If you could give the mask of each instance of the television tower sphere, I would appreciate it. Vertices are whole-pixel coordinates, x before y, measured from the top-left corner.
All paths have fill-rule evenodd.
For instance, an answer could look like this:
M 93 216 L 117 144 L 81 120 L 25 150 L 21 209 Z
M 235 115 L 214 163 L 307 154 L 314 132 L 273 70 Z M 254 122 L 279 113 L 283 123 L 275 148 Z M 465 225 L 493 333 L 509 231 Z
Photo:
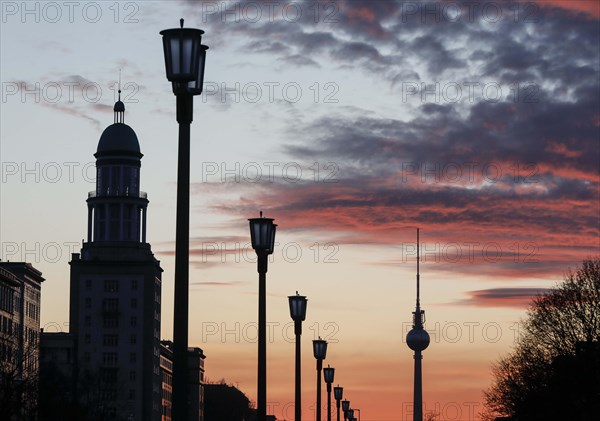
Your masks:
M 412 328 L 408 333 L 406 337 L 407 344 L 411 350 L 416 351 L 421 351 L 425 350 L 428 346 L 430 342 L 430 337 L 428 333 L 422 328 Z

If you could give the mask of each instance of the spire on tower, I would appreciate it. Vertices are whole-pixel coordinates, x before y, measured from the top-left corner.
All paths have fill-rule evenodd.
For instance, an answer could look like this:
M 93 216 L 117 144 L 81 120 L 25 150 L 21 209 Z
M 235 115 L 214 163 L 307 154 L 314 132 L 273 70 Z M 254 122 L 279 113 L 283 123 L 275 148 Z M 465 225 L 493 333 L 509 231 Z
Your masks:
M 119 73 L 118 94 L 118 101 L 115 103 L 114 108 L 114 123 L 124 123 L 124 116 L 125 108 L 124 104 L 121 100 L 121 69 L 119 69 Z
M 420 270 L 419 266 L 420 260 L 420 249 L 419 232 L 419 228 L 417 228 L 417 265 L 416 282 L 417 286 L 416 293 L 416 307 L 419 308 L 420 306 Z

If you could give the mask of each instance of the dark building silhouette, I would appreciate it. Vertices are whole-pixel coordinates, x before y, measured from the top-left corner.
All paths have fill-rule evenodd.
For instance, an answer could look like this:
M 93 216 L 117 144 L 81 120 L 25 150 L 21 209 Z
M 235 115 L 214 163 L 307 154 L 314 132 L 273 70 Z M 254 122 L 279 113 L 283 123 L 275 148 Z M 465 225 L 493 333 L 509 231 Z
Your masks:
M 204 361 L 206 357 L 204 354 L 202 349 L 198 347 L 188 347 L 188 358 L 189 380 L 190 408 L 189 412 L 191 421 L 204 421 Z
M 0 362 L 5 366 L 14 364 L 18 377 L 25 378 L 38 372 L 40 326 L 41 294 L 41 285 L 44 280 L 41 273 L 30 264 L 23 262 L 0 262 Z
M 204 360 L 206 357 L 201 348 L 193 347 L 188 348 L 189 388 L 190 398 L 189 396 L 190 408 L 189 413 L 190 421 L 204 421 Z M 161 354 L 160 358 L 162 382 L 162 421 L 172 421 L 172 391 L 173 357 L 173 345 L 172 341 L 164 340 L 161 343 Z
M 43 333 L 42 338 L 42 419 L 55 420 L 170 421 L 172 364 L 171 343 L 160 339 L 162 269 L 146 240 L 147 212 L 148 201 L 146 193 L 140 191 L 140 172 L 142 155 L 137 137 L 133 129 L 124 123 L 124 105 L 119 99 L 114 107 L 114 123 L 105 129 L 100 138 L 96 153 L 96 189 L 88 194 L 87 204 L 88 210 L 87 238 L 80 252 L 72 254 L 70 285 L 70 333 Z M 189 348 L 190 386 L 190 421 L 203 421 L 204 354 L 200 348 Z M 53 382 L 61 382 L 54 389 Z
M 140 171 L 142 155 L 137 137 L 133 129 L 124 123 L 124 104 L 119 100 L 114 107 L 114 123 L 105 129 L 100 138 L 96 153 L 96 190 L 89 193 L 87 201 L 88 215 L 87 241 L 83 243 L 81 254 L 74 253 L 71 260 L 70 295 L 70 329 L 74 336 L 75 376 L 78 383 L 90 379 L 100 379 L 99 393 L 101 405 L 106 416 L 111 419 L 157 421 L 161 419 L 160 326 L 161 306 L 161 267 L 146 240 L 146 220 L 148 201 L 146 193 L 140 191 Z M 85 400 L 84 396 L 78 396 L 78 400 Z
M 83 415 L 75 400 L 76 390 L 73 374 L 73 367 L 75 362 L 74 347 L 74 338 L 72 334 L 59 332 L 47 333 L 42 331 L 40 341 L 40 361 L 39 408 L 39 421 L 49 421 L 59 419 L 66 421 L 82 419 Z
M 38 383 L 41 294 L 41 285 L 44 280 L 41 273 L 30 264 L 23 262 L 0 262 L 0 419 L 12 419 L 18 415 L 24 419 L 37 420 Z

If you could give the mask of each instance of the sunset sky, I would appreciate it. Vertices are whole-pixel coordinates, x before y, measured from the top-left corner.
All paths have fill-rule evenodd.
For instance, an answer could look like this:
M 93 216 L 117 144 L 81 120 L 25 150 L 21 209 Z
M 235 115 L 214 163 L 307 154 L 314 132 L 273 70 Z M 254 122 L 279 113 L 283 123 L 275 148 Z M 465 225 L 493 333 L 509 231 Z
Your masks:
M 149 193 L 148 240 L 163 269 L 162 338 L 172 336 L 177 139 L 174 96 L 166 79 L 160 30 L 175 27 L 185 17 L 185 26 L 204 29 L 203 42 L 208 45 L 204 95 L 195 98 L 192 134 L 190 343 L 205 350 L 207 378 L 236 385 L 254 400 L 256 396 L 256 333 L 258 276 L 246 220 L 262 211 L 277 222 L 277 244 L 267 276 L 269 334 L 268 355 L 268 403 L 278 419 L 293 419 L 294 347 L 287 297 L 297 291 L 310 299 L 303 335 L 303 419 L 314 419 L 315 365 L 310 341 L 320 336 L 330 342 L 326 362 L 336 369 L 335 380 L 365 421 L 411 420 L 413 356 L 405 341 L 415 303 L 416 227 L 421 227 L 421 297 L 432 345 L 424 352 L 424 411 L 439 413 L 439 420 L 474 420 L 482 409 L 482 391 L 491 383 L 490 365 L 511 349 L 530 297 L 556 284 L 567 270 L 600 253 L 599 213 L 600 113 L 600 3 L 593 1 L 547 1 L 521 2 L 296 1 L 1 2 L 0 63 L 2 90 L 0 130 L 2 173 L 0 196 L 0 259 L 31 262 L 46 277 L 42 290 L 42 325 L 48 331 L 68 331 L 69 254 L 78 251 L 87 231 L 87 192 L 95 189 L 94 154 L 102 130 L 111 123 L 120 69 L 126 121 L 136 132 L 142 149 L 141 189 Z

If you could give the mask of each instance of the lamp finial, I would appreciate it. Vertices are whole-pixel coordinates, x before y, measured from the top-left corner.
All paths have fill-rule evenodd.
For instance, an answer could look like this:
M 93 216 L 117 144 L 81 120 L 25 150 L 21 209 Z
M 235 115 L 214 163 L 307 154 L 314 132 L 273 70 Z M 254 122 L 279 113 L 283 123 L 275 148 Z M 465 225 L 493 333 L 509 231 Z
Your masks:
M 182 17 L 180 20 L 180 26 L 182 29 L 184 24 L 184 20 Z

